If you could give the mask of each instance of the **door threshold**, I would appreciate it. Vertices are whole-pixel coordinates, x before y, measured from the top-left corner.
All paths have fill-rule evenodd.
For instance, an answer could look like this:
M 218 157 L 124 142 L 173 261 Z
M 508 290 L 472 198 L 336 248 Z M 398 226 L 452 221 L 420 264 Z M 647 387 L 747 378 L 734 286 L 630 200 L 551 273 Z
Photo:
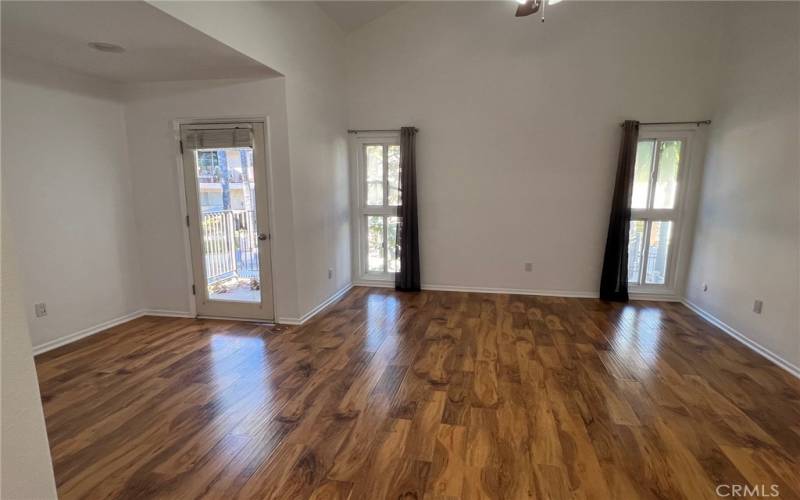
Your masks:
M 276 326 L 275 322 L 271 320 L 249 318 L 245 318 L 225 316 L 215 316 L 197 315 L 195 319 L 204 319 L 225 320 L 243 322 L 257 323 L 269 326 Z

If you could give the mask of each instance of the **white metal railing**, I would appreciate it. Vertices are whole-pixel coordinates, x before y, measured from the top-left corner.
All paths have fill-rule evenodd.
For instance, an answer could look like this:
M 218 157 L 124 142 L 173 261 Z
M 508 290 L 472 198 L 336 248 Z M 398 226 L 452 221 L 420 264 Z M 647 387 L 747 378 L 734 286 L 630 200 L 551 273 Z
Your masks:
M 205 264 L 208 285 L 231 278 L 259 278 L 259 270 L 257 230 L 255 212 L 251 210 L 223 210 L 203 213 L 201 217 L 201 223 Z

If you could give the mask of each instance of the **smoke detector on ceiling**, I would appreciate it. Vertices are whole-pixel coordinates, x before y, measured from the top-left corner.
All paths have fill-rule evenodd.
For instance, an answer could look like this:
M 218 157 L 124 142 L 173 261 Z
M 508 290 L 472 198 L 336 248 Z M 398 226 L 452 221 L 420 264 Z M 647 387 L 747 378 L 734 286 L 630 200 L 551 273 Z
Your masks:
M 105 42 L 89 42 L 88 46 L 96 50 L 103 52 L 117 53 L 121 53 L 125 52 L 125 48 L 119 45 L 111 43 Z

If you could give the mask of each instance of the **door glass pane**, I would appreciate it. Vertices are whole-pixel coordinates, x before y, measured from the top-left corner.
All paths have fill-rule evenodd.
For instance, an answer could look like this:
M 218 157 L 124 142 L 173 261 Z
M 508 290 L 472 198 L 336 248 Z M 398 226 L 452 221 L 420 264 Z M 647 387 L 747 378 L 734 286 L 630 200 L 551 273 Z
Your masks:
M 658 209 L 670 209 L 674 208 L 677 188 L 677 181 L 680 162 L 682 141 L 678 140 L 670 140 L 658 142 L 658 166 L 657 179 L 655 187 L 653 208 Z
M 367 184 L 367 205 L 375 206 L 384 204 L 383 195 L 384 182 L 383 175 L 383 145 L 365 145 Z
M 645 227 L 645 222 L 641 220 L 631 220 L 630 225 L 628 257 L 628 283 L 639 283 L 641 273 L 642 261 L 642 255 Z
M 388 272 L 400 272 L 400 249 L 398 245 L 398 233 L 400 229 L 400 225 L 401 217 L 391 216 L 387 218 L 387 264 Z
M 401 202 L 400 179 L 400 147 L 397 145 L 390 145 L 388 148 L 388 205 L 393 206 L 399 206 Z
M 200 224 L 203 252 L 204 270 L 209 300 L 261 303 L 260 278 L 256 216 L 256 201 L 252 149 L 248 147 L 207 150 L 196 150 L 195 155 L 195 165 L 200 208 Z
M 638 209 L 647 208 L 649 188 L 653 161 L 653 156 L 655 140 L 644 140 L 638 142 L 636 154 L 633 189 L 631 203 L 631 208 Z
M 669 221 L 652 221 L 648 245 L 648 258 L 645 284 L 664 284 L 666 280 L 669 246 L 673 222 Z
M 367 216 L 368 248 L 367 270 L 371 272 L 384 272 L 384 216 Z

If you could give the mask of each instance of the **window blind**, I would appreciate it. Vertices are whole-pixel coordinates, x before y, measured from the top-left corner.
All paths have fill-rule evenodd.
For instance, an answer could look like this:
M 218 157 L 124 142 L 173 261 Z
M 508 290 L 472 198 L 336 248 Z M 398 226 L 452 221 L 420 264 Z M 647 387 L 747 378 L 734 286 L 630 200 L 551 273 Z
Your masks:
M 183 146 L 191 149 L 209 149 L 253 147 L 253 141 L 252 130 L 248 128 L 228 128 L 224 129 L 204 129 L 190 130 L 186 136 L 186 142 Z

